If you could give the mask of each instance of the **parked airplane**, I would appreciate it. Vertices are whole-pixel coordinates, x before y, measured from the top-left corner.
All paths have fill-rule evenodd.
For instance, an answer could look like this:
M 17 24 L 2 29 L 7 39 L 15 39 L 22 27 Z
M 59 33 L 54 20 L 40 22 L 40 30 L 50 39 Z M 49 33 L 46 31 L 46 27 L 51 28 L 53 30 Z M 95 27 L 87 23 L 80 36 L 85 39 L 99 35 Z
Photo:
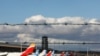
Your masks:
M 30 45 L 25 51 L 21 52 L 11 52 L 13 53 L 9 52 L 8 54 L 8 52 L 0 53 L 0 56 L 27 56 L 33 53 L 35 50 L 36 45 L 33 43 L 30 44 Z
M 54 53 L 55 52 L 50 50 L 47 54 L 47 50 L 44 49 L 40 54 L 38 49 L 37 48 L 35 53 L 35 49 L 36 45 L 33 43 L 31 44 L 30 45 L 28 48 L 27 47 L 25 51 L 21 52 L 8 52 L 0 53 L 0 56 L 55 56 L 53 55 Z

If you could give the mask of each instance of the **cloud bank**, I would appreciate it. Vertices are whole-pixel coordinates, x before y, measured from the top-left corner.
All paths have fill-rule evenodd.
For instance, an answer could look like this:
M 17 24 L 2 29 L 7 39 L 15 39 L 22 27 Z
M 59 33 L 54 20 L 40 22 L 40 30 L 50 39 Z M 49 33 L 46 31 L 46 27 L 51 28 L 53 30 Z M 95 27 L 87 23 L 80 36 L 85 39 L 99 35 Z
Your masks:
M 49 37 L 49 38 L 60 39 L 70 40 L 77 41 L 99 41 L 100 37 L 99 39 L 100 33 L 100 28 L 99 28 L 100 26 L 98 25 L 46 25 L 48 26 L 44 25 L 39 25 L 41 26 L 37 25 L 31 26 L 32 25 L 23 26 L 25 25 L 21 26 L 17 25 L 19 26 L 13 26 L 1 25 L 0 28 L 0 36 L 1 40 L 8 41 L 33 41 L 41 39 L 41 37 L 45 35 Z M 28 18 L 25 18 L 27 19 L 23 22 L 25 23 L 29 23 L 27 24 L 34 23 L 62 23 L 66 22 L 71 23 L 86 23 L 84 22 L 93 23 L 100 23 L 100 21 L 95 18 L 88 19 L 81 17 L 69 17 L 65 16 L 67 17 L 57 18 L 47 17 L 40 15 L 34 15 L 36 16 L 32 16 Z

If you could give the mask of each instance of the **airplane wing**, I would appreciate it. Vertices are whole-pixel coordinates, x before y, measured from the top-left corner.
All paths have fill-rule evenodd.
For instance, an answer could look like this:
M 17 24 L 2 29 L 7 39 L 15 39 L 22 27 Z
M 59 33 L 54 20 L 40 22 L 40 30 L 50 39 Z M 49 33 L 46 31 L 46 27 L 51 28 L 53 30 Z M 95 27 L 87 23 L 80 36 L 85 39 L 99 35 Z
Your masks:
M 1 54 L 0 52 L 0 56 L 7 56 L 9 54 L 6 52 L 2 52 Z
M 7 56 L 20 56 L 22 54 L 19 52 L 11 52 L 10 54 L 9 52 Z

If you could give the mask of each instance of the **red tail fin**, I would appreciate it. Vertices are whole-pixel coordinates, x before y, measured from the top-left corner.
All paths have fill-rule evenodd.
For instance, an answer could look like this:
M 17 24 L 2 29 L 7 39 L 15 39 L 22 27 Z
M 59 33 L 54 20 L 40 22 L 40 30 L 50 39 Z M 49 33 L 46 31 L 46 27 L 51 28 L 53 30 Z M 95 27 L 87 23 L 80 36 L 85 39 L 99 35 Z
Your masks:
M 52 51 L 49 51 L 46 56 L 52 56 Z
M 33 43 L 23 52 L 22 52 L 21 56 L 27 56 L 33 52 L 35 51 L 35 46 L 37 46 Z

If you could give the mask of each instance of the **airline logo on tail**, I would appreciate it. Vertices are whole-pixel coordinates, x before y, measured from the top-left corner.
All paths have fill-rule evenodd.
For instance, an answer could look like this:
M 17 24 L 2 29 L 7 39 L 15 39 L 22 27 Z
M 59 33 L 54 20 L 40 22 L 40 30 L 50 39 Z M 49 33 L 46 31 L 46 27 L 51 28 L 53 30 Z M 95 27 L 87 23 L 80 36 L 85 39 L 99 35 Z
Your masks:
M 21 56 L 28 56 L 28 55 L 33 53 L 35 50 L 36 45 L 33 43 L 23 52 L 22 52 Z

